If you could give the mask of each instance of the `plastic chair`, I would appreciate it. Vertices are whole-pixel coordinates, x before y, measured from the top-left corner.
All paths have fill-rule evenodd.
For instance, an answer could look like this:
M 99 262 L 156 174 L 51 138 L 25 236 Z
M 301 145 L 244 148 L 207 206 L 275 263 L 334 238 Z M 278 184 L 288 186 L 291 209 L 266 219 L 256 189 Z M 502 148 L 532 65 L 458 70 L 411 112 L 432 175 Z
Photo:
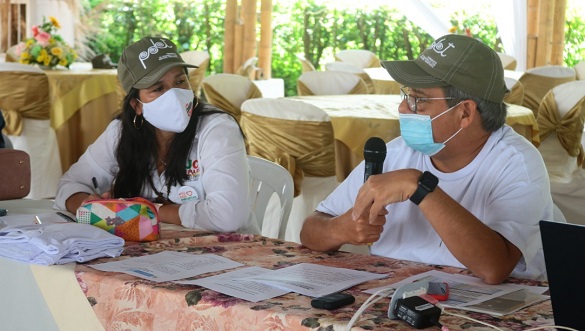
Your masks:
M 503 68 L 506 70 L 515 70 L 517 65 L 517 60 L 513 56 L 503 53 L 497 52 L 499 53 L 497 53 L 502 63 Z
M 14 149 L 22 150 L 30 155 L 31 173 L 31 184 L 30 193 L 25 197 L 35 199 L 52 198 L 56 193 L 58 182 L 62 174 L 60 155 L 55 131 L 50 125 L 50 107 L 48 79 L 45 73 L 37 67 L 18 63 L 7 62 L 0 64 L 0 106 L 3 110 L 6 123 L 5 131 L 12 143 Z
M 292 177 L 288 171 L 277 163 L 258 157 L 252 156 L 248 156 L 248 160 L 250 167 L 250 196 L 253 204 L 252 209 L 263 235 L 269 237 L 284 239 L 290 213 L 292 207 L 294 192 L 294 186 Z M 275 209 L 276 202 L 270 199 L 276 194 L 280 203 L 280 209 Z
M 582 167 L 585 154 L 581 143 L 585 119 L 585 81 L 575 81 L 559 85 L 552 89 L 544 98 L 539 108 L 538 124 L 541 143 L 538 149 L 542 155 L 549 176 L 553 201 L 562 212 L 568 222 L 585 224 L 585 177 L 585 171 Z
M 381 66 L 379 58 L 372 52 L 368 50 L 342 50 L 335 54 L 335 58 L 337 61 L 346 62 L 350 63 L 360 68 L 364 68 L 379 67 Z
M 240 107 L 244 101 L 253 98 L 261 98 L 262 94 L 256 85 L 248 78 L 240 75 L 232 74 L 217 74 L 203 78 L 202 88 L 205 94 L 206 100 L 211 104 L 232 114 L 239 120 L 241 113 Z
M 200 68 L 188 68 L 189 81 L 191 85 L 191 88 L 197 97 L 199 97 L 201 93 L 201 88 L 202 82 L 208 67 L 210 59 L 209 53 L 205 51 L 199 51 L 193 50 L 191 51 L 187 51 L 180 54 L 183 59 L 186 63 L 198 66 Z
M 333 95 L 356 94 L 368 94 L 368 88 L 365 82 L 358 76 L 351 73 L 336 71 L 313 71 L 304 73 L 298 78 L 297 85 L 298 95 Z
M 269 99 L 264 98 L 247 100 L 242 105 L 241 127 L 249 142 L 249 154 L 261 157 L 275 162 L 281 165 L 290 172 L 293 177 L 295 196 L 285 235 L 287 241 L 300 242 L 300 231 L 305 218 L 316 209 L 318 203 L 325 199 L 338 185 L 336 176 L 335 147 L 332 124 L 328 115 L 322 109 L 301 101 L 286 99 Z
M 572 68 L 561 66 L 540 66 L 542 67 L 531 68 L 519 78 L 524 88 L 524 97 L 522 105 L 531 109 L 532 109 L 536 118 L 538 115 L 538 110 L 540 103 L 545 95 L 554 87 L 564 83 L 576 80 L 576 74 L 574 69 Z

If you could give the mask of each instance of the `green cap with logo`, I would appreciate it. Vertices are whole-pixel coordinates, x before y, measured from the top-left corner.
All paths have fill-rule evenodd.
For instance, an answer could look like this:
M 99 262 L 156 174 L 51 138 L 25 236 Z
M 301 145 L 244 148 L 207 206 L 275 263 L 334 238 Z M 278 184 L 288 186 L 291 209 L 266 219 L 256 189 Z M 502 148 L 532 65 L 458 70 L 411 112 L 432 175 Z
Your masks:
M 504 78 L 504 70 L 500 59 L 496 52 L 480 41 L 470 37 L 460 35 L 450 34 L 439 38 L 416 59 L 407 61 L 382 61 L 382 65 L 396 81 L 405 86 L 412 88 L 424 88 L 448 86 L 452 86 L 473 96 L 498 103 L 502 102 L 507 90 Z
M 157 37 L 145 37 L 126 47 L 123 52 L 120 58 L 117 71 L 119 80 L 126 93 L 130 91 L 132 87 L 139 89 L 148 88 L 158 81 L 168 70 L 178 66 L 194 68 L 198 68 L 197 66 L 185 63 L 179 54 L 176 45 L 168 39 Z

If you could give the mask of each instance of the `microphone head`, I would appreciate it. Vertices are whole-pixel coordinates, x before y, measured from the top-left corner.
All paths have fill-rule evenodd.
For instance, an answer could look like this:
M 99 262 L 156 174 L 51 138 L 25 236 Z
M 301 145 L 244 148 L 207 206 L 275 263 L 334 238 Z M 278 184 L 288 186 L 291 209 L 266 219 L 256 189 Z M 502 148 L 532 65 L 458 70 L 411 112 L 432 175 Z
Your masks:
M 367 162 L 383 162 L 385 159 L 387 151 L 386 144 L 381 138 L 377 137 L 372 137 L 367 140 L 364 146 L 364 160 Z

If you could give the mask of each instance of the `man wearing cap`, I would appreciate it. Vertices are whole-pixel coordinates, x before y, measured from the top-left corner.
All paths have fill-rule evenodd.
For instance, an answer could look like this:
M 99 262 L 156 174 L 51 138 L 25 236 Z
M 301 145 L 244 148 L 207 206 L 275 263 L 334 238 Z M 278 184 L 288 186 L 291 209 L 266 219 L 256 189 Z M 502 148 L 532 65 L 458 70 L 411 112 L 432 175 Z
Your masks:
M 186 67 L 197 67 L 184 62 L 178 52 L 175 44 L 166 38 L 146 37 L 126 47 L 118 64 L 118 78 L 126 93 L 121 114 L 106 129 L 81 157 L 61 178 L 55 201 L 55 208 L 69 210 L 73 214 L 84 201 L 103 198 L 125 198 L 142 197 L 159 203 L 158 213 L 161 221 L 182 225 L 186 227 L 224 232 L 239 231 L 258 234 L 259 230 L 251 211 L 249 196 L 249 168 L 242 132 L 232 116 L 194 97 L 187 75 Z
M 386 61 L 382 64 L 394 79 L 403 85 L 399 116 L 401 136 L 387 143 L 387 151 L 382 174 L 371 176 L 363 183 L 364 165 L 363 161 L 338 188 L 305 221 L 301 234 L 301 242 L 309 248 L 322 251 L 338 250 L 343 244 L 370 245 L 371 254 L 412 261 L 466 268 L 488 284 L 499 284 L 511 275 L 524 278 L 541 279 L 546 276 L 538 225 L 539 220 L 553 220 L 553 206 L 546 169 L 540 154 L 533 145 L 505 124 L 506 106 L 503 101 L 506 90 L 501 62 L 494 51 L 476 39 L 458 35 L 448 35 L 438 39 L 414 61 Z

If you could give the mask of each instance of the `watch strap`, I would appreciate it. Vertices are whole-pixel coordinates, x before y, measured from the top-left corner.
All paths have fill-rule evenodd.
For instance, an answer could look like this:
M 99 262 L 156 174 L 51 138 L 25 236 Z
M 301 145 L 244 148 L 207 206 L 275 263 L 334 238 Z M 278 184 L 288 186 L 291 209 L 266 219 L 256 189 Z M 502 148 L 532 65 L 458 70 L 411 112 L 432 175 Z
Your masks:
M 414 204 L 419 205 L 428 193 L 432 192 L 436 187 L 438 183 L 438 178 L 431 173 L 426 170 L 419 179 L 418 186 L 416 190 L 410 198 L 410 199 Z

